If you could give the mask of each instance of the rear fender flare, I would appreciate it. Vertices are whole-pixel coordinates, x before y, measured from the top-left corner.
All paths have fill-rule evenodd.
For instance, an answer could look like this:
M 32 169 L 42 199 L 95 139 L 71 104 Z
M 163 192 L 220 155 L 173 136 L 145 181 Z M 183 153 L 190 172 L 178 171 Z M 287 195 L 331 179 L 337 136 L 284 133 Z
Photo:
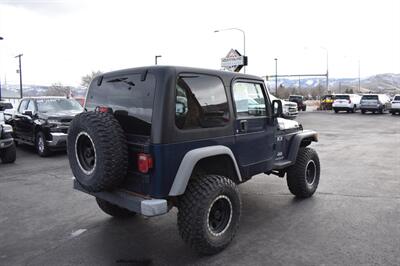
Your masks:
M 218 155 L 228 155 L 232 160 L 239 181 L 242 181 L 240 171 L 234 155 L 231 149 L 225 146 L 221 145 L 216 145 L 195 149 L 190 151 L 186 153 L 182 160 L 169 193 L 169 196 L 176 196 L 184 194 L 189 180 L 192 174 L 192 172 L 197 163 L 202 159 Z

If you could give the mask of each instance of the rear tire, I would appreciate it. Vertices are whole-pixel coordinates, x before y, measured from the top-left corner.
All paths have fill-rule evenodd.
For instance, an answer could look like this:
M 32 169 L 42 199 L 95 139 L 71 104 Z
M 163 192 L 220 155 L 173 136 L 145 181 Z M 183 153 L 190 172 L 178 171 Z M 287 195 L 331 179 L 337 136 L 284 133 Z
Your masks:
M 1 152 L 1 159 L 2 163 L 14 163 L 16 159 L 16 147 L 14 143 L 10 146 L 11 147 L 6 148 L 2 151 Z
M 235 183 L 226 177 L 214 175 L 207 175 L 190 181 L 184 195 L 179 198 L 178 207 L 178 228 L 182 239 L 199 253 L 209 255 L 217 253 L 227 247 L 234 237 L 239 224 L 241 212 L 241 201 L 239 192 Z
M 291 193 L 297 197 L 302 198 L 307 198 L 312 196 L 315 192 L 317 188 L 319 183 L 320 173 L 320 163 L 318 155 L 315 150 L 311 148 L 305 147 L 307 148 L 300 148 L 298 152 L 296 163 L 292 166 L 290 166 L 287 172 L 287 184 L 289 189 Z
M 96 201 L 101 210 L 107 214 L 116 218 L 127 218 L 132 217 L 136 215 L 136 213 L 120 207 L 102 199 L 98 198 L 96 198 Z
M 361 113 L 364 114 L 367 112 L 365 110 L 361 110 Z
M 336 109 L 335 110 L 334 108 L 334 112 L 337 113 L 340 111 Z

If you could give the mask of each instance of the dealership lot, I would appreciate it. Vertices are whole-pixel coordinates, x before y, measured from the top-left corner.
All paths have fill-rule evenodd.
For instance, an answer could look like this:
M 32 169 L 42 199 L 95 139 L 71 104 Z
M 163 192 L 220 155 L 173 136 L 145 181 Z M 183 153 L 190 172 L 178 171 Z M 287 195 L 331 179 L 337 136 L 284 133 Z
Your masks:
M 304 200 L 296 200 L 287 190 L 286 181 L 274 176 L 259 175 L 240 187 L 243 206 L 242 218 L 237 236 L 231 245 L 221 253 L 211 257 L 200 257 L 181 241 L 176 224 L 176 209 L 166 215 L 149 219 L 141 217 L 124 220 L 115 220 L 103 213 L 97 206 L 93 198 L 85 194 L 72 190 L 72 176 L 65 153 L 61 152 L 49 158 L 39 158 L 30 147 L 18 147 L 18 158 L 14 165 L 0 165 L 0 265 L 26 264 L 31 265 L 105 265 L 130 263 L 134 265 L 163 264 L 235 264 L 239 265 L 262 264 L 302 265 L 331 264 L 351 265 L 358 264 L 373 264 L 400 265 L 400 239 L 400 116 L 382 115 L 323 112 L 306 112 L 300 114 L 297 120 L 306 128 L 318 131 L 320 135 L 320 142 L 313 145 L 319 153 L 322 168 L 320 186 L 313 198 Z

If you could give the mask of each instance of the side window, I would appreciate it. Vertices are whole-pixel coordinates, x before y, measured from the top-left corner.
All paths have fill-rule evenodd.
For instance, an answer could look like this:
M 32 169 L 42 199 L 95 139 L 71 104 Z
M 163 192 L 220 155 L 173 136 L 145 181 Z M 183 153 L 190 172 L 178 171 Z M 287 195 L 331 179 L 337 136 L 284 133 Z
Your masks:
M 31 111 L 33 114 L 35 111 L 34 101 L 32 100 L 30 100 L 26 109 L 26 111 Z
M 175 119 L 176 126 L 180 129 L 191 129 L 204 128 L 221 127 L 227 124 L 229 120 L 229 110 L 226 93 L 223 83 L 218 77 L 196 74 L 191 75 L 187 74 L 178 77 L 176 86 Z
M 23 113 L 26 109 L 27 108 L 28 100 L 23 100 L 20 105 L 18 111 L 19 113 Z
M 256 83 L 240 82 L 236 82 L 233 87 L 233 95 L 235 102 L 237 116 L 238 118 L 251 117 L 267 116 L 267 110 L 265 102 L 266 102 L 263 91 L 261 85 Z

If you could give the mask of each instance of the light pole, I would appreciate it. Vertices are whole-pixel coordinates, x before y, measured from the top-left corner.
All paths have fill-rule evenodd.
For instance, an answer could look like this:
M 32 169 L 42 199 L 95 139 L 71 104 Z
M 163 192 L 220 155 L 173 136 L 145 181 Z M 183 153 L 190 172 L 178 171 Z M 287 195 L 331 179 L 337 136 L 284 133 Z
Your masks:
M 158 63 L 158 58 L 159 58 L 163 57 L 160 55 L 156 55 L 155 58 L 155 65 L 159 64 Z
M 325 50 L 326 54 L 326 86 L 328 92 L 329 90 L 329 53 L 327 48 L 320 46 L 321 49 Z
M 273 59 L 275 60 L 275 89 L 276 97 L 278 97 L 278 93 L 277 78 L 277 63 L 278 59 L 277 58 Z
M 225 28 L 227 29 L 223 29 L 215 30 L 214 33 L 223 32 L 221 31 L 236 30 L 242 32 L 243 36 L 243 55 L 245 58 L 246 54 L 246 40 L 245 31 L 239 28 Z M 244 69 L 244 73 L 246 73 L 246 66 L 244 66 L 243 71 Z
M 20 79 L 20 97 L 22 100 L 23 96 L 22 81 L 22 71 L 21 58 L 23 55 L 24 54 L 20 54 L 14 57 L 17 58 L 18 56 L 19 62 L 19 69 L 18 71 Z
M 360 71 L 360 59 L 358 59 L 358 91 L 360 94 L 361 90 L 361 86 Z
M 0 78 L 0 102 L 2 99 L 2 94 L 1 81 L 1 76 Z M 0 40 L 4 40 L 4 38 L 0 36 Z

